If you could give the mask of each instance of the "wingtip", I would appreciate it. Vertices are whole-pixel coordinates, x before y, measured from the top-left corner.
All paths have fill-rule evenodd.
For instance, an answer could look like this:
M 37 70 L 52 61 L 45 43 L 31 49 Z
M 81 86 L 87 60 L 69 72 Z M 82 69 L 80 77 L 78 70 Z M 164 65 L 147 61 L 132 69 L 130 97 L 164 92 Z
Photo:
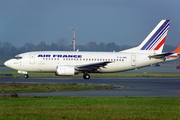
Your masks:
M 172 52 L 175 53 L 180 53 L 180 45 Z

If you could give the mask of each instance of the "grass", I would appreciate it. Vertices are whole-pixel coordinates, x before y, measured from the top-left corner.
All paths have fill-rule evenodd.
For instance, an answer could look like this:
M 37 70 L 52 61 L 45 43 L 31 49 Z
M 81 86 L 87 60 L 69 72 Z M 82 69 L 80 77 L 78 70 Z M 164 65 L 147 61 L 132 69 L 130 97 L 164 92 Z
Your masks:
M 130 119 L 133 120 L 137 120 L 141 119 L 146 120 L 180 120 L 180 98 L 144 98 L 138 97 L 140 98 L 132 97 L 62 97 L 64 96 L 42 97 L 38 96 L 32 97 L 20 97 L 0 96 L 0 119 L 12 120 L 22 120 L 37 119 L 46 120 L 53 119 L 51 120 L 64 119 L 70 120 L 73 119 L 97 119 L 101 120 L 118 119 L 126 120 Z M 38 92 L 43 91 L 41 92 L 56 91 L 68 91 L 73 88 L 73 90 L 98 89 L 98 88 L 88 88 L 89 86 L 84 85 L 80 86 L 76 85 L 67 85 L 59 84 L 59 86 L 48 84 L 33 84 L 31 87 L 31 84 L 20 84 L 14 83 L 10 85 L 6 84 L 0 84 L 0 89 L 5 89 L 4 93 L 19 92 Z M 104 78 L 109 77 L 180 77 L 180 74 L 164 73 L 113 73 L 109 74 L 91 74 L 91 77 L 99 78 L 100 77 Z M 52 78 L 54 77 L 61 78 L 60 76 L 56 76 L 52 73 L 29 73 L 30 77 L 48 77 Z M 16 76 L 17 77 L 23 77 L 23 75 L 16 72 L 18 71 L 0 71 L 0 74 L 12 74 L 12 77 Z M 70 77 L 82 77 L 82 74 L 74 76 Z M 104 86 L 105 88 L 99 88 L 104 89 L 108 86 Z M 62 87 L 67 87 L 65 89 Z
M 2 97 L 0 99 L 0 119 L 12 119 L 16 120 L 39 119 L 43 120 L 56 119 L 95 119 L 104 120 L 115 119 L 113 120 L 121 119 L 123 120 L 128 119 L 135 120 L 139 119 L 148 120 L 176 120 L 180 119 L 180 98 L 145 98 L 123 97 L 93 97 L 89 98 L 79 97 L 61 97 L 20 97 L 16 98 Z
M 180 77 L 180 74 L 176 73 L 149 73 L 143 72 L 145 73 L 104 73 L 106 74 L 98 73 L 90 73 L 92 79 L 93 78 L 104 78 L 119 77 L 117 78 L 124 77 Z M 55 76 L 55 74 L 53 73 L 33 73 L 29 72 L 28 75 L 29 73 L 30 78 L 65 78 L 69 77 L 78 78 L 82 78 L 83 74 L 80 73 L 80 74 L 72 76 Z M 23 76 L 23 74 L 16 73 L 18 72 L 16 71 L 0 71 L 0 74 L 11 74 L 13 75 L 8 77 L 12 77 L 22 78 Z M 8 76 L 0 76 L 1 77 L 6 77 Z
M 77 85 L 76 83 L 65 85 L 67 84 L 36 84 L 20 83 L 0 83 L 0 89 L 1 89 L 3 93 L 22 93 L 39 92 L 46 92 L 63 91 L 74 91 L 87 90 L 91 90 L 108 89 L 112 89 L 116 87 L 110 86 L 102 86 L 86 85 L 88 84 L 82 85 Z

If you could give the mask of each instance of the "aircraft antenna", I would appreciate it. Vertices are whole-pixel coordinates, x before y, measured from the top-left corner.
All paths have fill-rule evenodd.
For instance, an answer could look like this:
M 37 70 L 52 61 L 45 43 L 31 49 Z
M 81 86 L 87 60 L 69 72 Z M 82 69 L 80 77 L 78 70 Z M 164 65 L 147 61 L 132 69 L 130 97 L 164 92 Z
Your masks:
M 77 28 L 73 27 L 75 28 L 70 28 L 70 30 L 73 30 L 73 38 L 71 43 L 71 47 L 73 44 L 73 51 L 75 51 L 75 30 L 77 30 Z

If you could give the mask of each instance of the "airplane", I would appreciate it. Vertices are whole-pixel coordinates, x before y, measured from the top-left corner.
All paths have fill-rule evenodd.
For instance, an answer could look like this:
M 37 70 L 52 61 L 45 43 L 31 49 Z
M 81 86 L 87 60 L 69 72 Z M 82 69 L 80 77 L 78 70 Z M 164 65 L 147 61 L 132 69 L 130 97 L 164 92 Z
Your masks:
M 140 45 L 129 49 L 117 52 L 95 52 L 63 51 L 44 51 L 28 52 L 16 55 L 15 57 L 5 62 L 4 65 L 13 69 L 18 70 L 18 73 L 24 74 L 24 78 L 29 78 L 28 72 L 40 72 L 44 73 L 46 72 L 55 73 L 55 75 L 60 76 L 75 75 L 79 73 L 83 73 L 83 79 L 90 79 L 89 73 L 107 73 L 120 72 L 125 71 L 132 70 L 148 66 L 158 63 L 166 61 L 174 60 L 179 58 L 178 53 L 180 53 L 180 46 L 178 46 L 176 50 L 166 53 L 162 53 L 165 41 L 170 24 L 170 20 L 161 20 L 158 24 L 143 41 Z

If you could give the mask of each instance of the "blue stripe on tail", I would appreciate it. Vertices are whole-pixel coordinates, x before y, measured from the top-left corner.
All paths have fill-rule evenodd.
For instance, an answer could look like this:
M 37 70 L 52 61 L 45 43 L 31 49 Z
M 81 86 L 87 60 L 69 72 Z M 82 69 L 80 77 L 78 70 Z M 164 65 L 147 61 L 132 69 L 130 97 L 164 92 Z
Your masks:
M 167 20 L 163 23 L 165 24 L 162 24 L 159 28 L 152 36 L 141 49 L 142 50 L 151 50 L 158 41 L 163 39 L 164 38 L 160 38 L 168 31 L 170 23 L 170 20 Z

